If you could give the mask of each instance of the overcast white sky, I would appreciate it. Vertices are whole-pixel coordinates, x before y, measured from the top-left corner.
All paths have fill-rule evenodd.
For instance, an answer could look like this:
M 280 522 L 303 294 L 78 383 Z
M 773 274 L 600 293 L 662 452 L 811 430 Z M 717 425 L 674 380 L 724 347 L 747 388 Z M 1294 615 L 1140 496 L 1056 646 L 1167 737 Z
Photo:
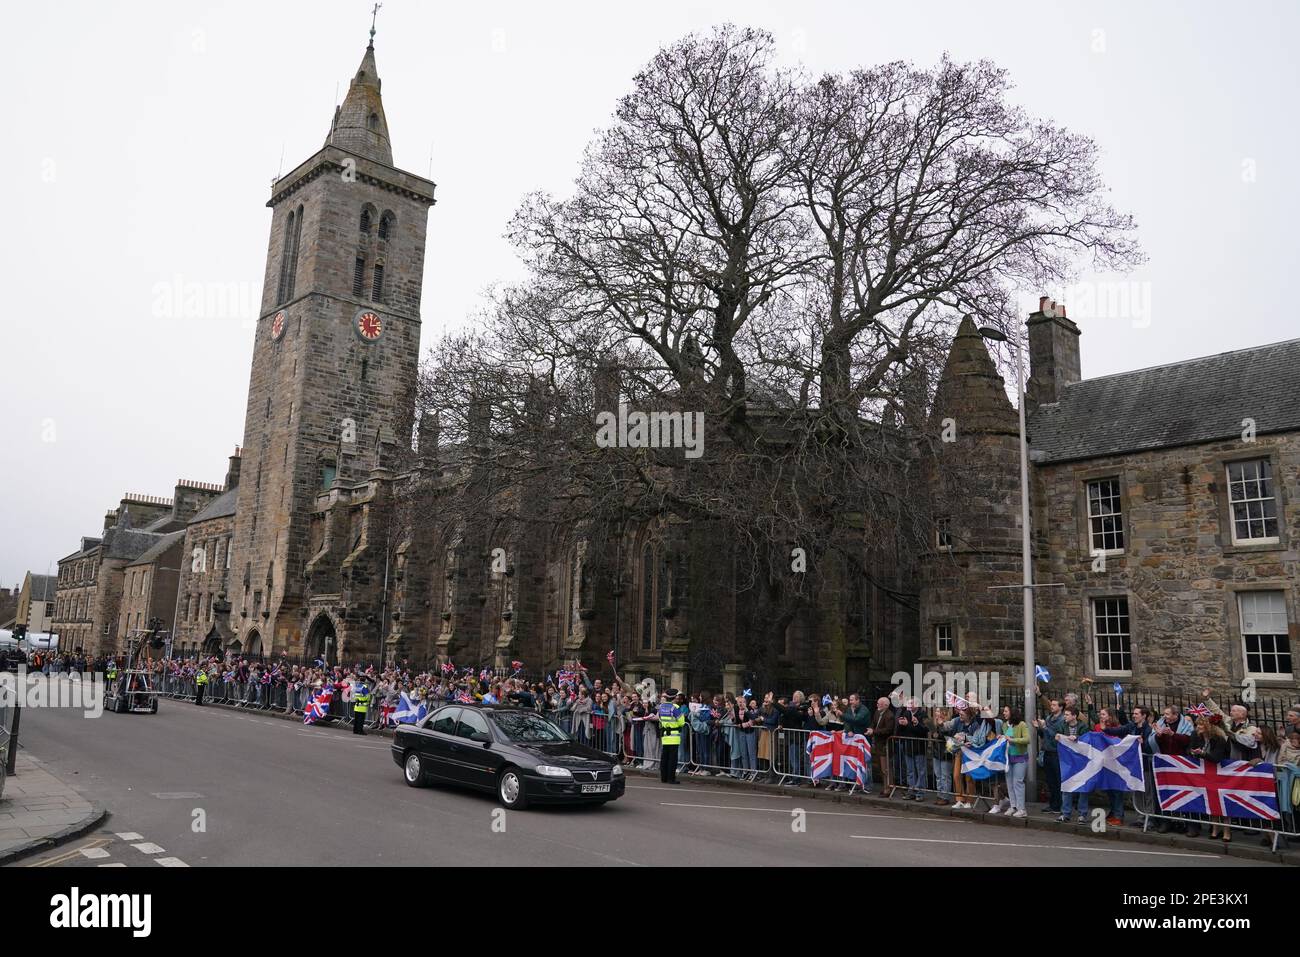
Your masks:
M 396 165 L 435 179 L 439 203 L 431 211 L 423 309 L 425 344 L 470 313 L 486 285 L 518 273 L 502 231 L 521 196 L 533 188 L 564 192 L 593 129 L 604 124 L 636 71 L 664 43 L 725 20 L 765 27 L 778 37 L 785 56 L 818 73 L 896 59 L 932 64 L 946 49 L 957 59 L 989 58 L 1011 70 L 1023 106 L 1098 140 L 1116 206 L 1135 213 L 1150 262 L 1117 285 L 1090 287 L 1071 296 L 1071 316 L 1083 326 L 1083 373 L 1092 376 L 1300 336 L 1289 279 L 1295 272 L 1300 189 L 1296 181 L 1299 3 L 963 2 L 506 3 L 442 4 L 384 0 L 375 44 Z M 10 303 L 4 315 L 3 465 L 0 469 L 0 584 L 52 568 L 126 491 L 169 496 L 177 478 L 221 482 L 227 457 L 242 438 L 249 364 L 269 226 L 269 183 L 317 150 L 365 47 L 370 0 L 206 3 L 170 0 L 158 3 L 56 2 L 8 6 L 1 75 L 9 106 L 1 190 L 10 225 L 0 236 Z M 1137 297 L 1088 311 L 1085 295 L 1131 289 Z M 173 293 L 197 282 L 211 301 L 168 306 Z

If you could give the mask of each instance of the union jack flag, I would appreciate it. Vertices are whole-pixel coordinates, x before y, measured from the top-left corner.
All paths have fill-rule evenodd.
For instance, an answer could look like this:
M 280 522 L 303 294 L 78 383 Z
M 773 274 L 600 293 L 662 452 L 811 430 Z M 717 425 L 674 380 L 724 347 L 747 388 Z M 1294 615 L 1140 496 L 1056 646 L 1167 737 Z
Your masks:
M 611 666 L 615 666 L 615 653 L 612 649 L 607 654 L 607 660 Z
M 511 661 L 511 667 L 514 673 L 517 673 L 523 670 L 524 665 L 522 661 L 516 661 Z
M 474 704 L 475 700 L 472 694 L 468 691 L 462 691 L 457 695 L 456 700 L 458 703 L 469 704 Z
M 318 691 L 314 692 L 304 709 L 304 724 L 312 724 L 326 716 L 332 700 L 333 691 L 331 687 L 326 686 Z
M 1155 780 L 1161 810 L 1235 817 L 1278 820 L 1279 816 L 1274 769 L 1271 764 L 1250 765 L 1248 761 L 1233 761 L 1215 764 L 1182 756 L 1153 755 Z
M 811 759 L 811 776 L 815 780 L 832 775 L 846 779 L 853 776 L 861 786 L 865 784 L 866 767 L 871 758 L 871 745 L 863 734 L 832 733 L 817 731 L 810 734 L 806 749 Z
M 1208 716 L 1212 713 L 1208 706 L 1202 703 L 1198 703 L 1188 708 L 1186 712 L 1189 716 L 1195 717 L 1203 717 Z
M 576 672 L 569 670 L 562 670 L 556 673 L 555 677 L 558 684 L 576 684 L 579 679 Z

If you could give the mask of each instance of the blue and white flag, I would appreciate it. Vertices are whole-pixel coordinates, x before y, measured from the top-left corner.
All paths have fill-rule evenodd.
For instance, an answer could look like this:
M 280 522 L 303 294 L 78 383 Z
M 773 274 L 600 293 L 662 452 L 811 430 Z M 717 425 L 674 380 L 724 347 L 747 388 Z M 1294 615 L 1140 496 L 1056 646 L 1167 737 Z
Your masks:
M 1035 665 L 1035 681 L 1043 683 L 1050 683 L 1051 678 L 1049 673 L 1042 665 Z
M 1063 792 L 1075 793 L 1099 790 L 1128 791 L 1140 792 L 1145 789 L 1144 772 L 1140 738 L 1136 734 L 1119 739 L 1097 732 L 1088 732 L 1073 742 L 1063 737 L 1059 742 L 1058 751 Z
M 983 780 L 997 773 L 1005 773 L 1008 768 L 1008 741 L 1000 738 L 977 750 L 969 745 L 962 747 L 962 758 L 961 773 L 969 776 L 975 780 Z
M 1123 695 L 1124 691 L 1122 684 L 1117 681 L 1113 685 L 1113 690 L 1117 697 Z
M 397 708 L 390 716 L 390 722 L 394 724 L 407 723 L 415 723 L 422 719 L 427 713 L 427 706 L 422 699 L 417 705 L 411 701 L 408 693 L 402 691 Z

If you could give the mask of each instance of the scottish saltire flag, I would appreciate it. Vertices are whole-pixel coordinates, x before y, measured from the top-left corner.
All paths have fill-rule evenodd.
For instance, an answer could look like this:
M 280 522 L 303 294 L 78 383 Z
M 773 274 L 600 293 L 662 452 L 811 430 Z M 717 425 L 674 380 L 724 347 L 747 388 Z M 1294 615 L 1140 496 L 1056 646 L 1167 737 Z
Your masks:
M 304 710 L 304 724 L 313 724 L 327 715 L 333 697 L 333 689 L 327 686 L 313 693 Z
M 806 748 L 811 760 L 811 777 L 816 780 L 833 775 L 842 778 L 854 777 L 861 785 L 865 780 L 865 768 L 870 759 L 870 747 L 865 736 L 858 734 L 832 733 L 817 731 L 810 733 Z
M 1062 791 L 1071 793 L 1088 792 L 1096 790 L 1129 791 L 1139 792 L 1145 790 L 1145 781 L 1140 738 L 1135 734 L 1119 739 L 1097 732 L 1088 732 L 1073 742 L 1063 737 L 1058 743 Z
M 1035 680 L 1044 683 L 1050 683 L 1051 678 L 1049 673 L 1042 665 L 1035 665 Z
M 962 758 L 961 773 L 969 776 L 975 780 L 981 780 L 991 777 L 994 773 L 1006 772 L 1008 768 L 1008 742 L 1004 739 L 998 739 L 977 750 L 969 745 L 962 746 Z
M 1113 690 L 1117 697 L 1123 695 L 1124 691 L 1122 684 L 1117 681 L 1113 685 Z
M 408 693 L 402 691 L 397 707 L 389 717 L 389 723 L 394 725 L 402 723 L 415 723 L 422 719 L 427 713 L 427 706 L 423 700 L 417 704 L 412 702 Z
M 1270 764 L 1251 765 L 1248 761 L 1234 761 L 1216 764 L 1181 756 L 1153 755 L 1155 782 L 1161 809 L 1172 812 L 1197 813 L 1218 816 L 1272 820 L 1279 820 L 1279 814 L 1274 767 Z

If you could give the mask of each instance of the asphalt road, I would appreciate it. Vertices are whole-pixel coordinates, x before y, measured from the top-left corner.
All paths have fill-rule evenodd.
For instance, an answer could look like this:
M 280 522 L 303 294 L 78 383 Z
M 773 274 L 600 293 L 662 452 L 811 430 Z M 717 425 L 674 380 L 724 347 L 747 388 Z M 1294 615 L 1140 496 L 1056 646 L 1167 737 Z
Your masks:
M 389 752 L 389 740 L 239 711 L 163 699 L 157 716 L 105 714 L 92 720 L 73 710 L 24 710 L 22 742 L 55 772 L 111 811 L 104 828 L 68 845 L 19 862 L 18 866 L 407 865 L 817 865 L 1196 866 L 1200 867 L 1273 866 L 1158 846 L 1120 845 L 1065 834 L 995 827 L 954 819 L 881 811 L 800 796 L 734 791 L 689 780 L 676 788 L 633 774 L 625 798 L 601 808 L 547 808 L 506 814 L 503 833 L 494 829 L 495 797 L 443 787 L 409 789 Z M 804 831 L 793 828 L 797 808 L 806 811 Z

